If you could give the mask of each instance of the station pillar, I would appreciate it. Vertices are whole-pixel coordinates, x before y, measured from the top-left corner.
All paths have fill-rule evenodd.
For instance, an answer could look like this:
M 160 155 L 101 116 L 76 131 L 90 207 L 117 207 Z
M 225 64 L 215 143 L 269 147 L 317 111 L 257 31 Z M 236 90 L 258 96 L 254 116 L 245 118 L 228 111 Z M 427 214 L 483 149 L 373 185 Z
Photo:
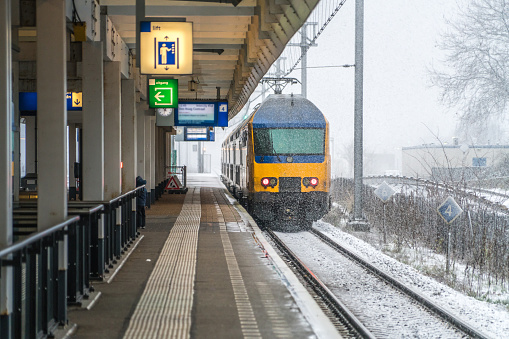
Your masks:
M 12 148 L 11 142 L 12 122 L 12 67 L 11 69 L 12 57 L 11 24 L 11 0 L 0 1 L 0 110 L 3 114 L 0 114 L 0 250 L 11 245 L 13 240 L 12 229 L 12 174 L 11 170 Z M 1 272 L 0 289 L 0 337 L 12 338 L 12 328 L 11 324 L 13 311 L 13 288 L 12 279 L 13 275 L 12 268 L 7 266 L 0 267 Z
M 161 156 L 163 148 L 162 149 L 161 140 L 162 130 L 161 128 L 156 126 L 155 129 L 155 180 L 156 184 L 162 181 L 161 179 L 162 175 L 162 165 Z
M 36 116 L 26 116 L 25 119 L 25 146 L 26 150 L 25 157 L 26 155 L 26 160 L 25 170 L 26 174 L 32 173 L 37 174 L 36 160 L 37 156 L 36 155 L 37 133 L 36 120 Z
M 152 203 L 155 202 L 155 196 L 156 190 L 155 192 L 156 178 L 156 166 L 155 168 L 156 160 L 156 141 L 157 143 L 156 135 L 155 116 L 151 116 L 150 118 L 151 136 L 151 154 L 150 158 L 151 166 L 151 189 L 152 193 L 151 195 Z
M 83 146 L 82 178 L 80 185 L 83 192 L 83 201 L 104 201 L 104 118 L 103 61 L 103 49 L 102 42 L 83 42 L 82 81 L 83 101 L 82 116 L 82 148 Z
M 121 77 L 120 62 L 115 61 L 113 62 L 105 62 L 104 67 L 104 131 L 107 142 L 104 143 L 105 148 L 104 152 L 105 180 L 104 193 L 106 201 L 121 195 Z
M 136 91 L 134 79 L 125 79 L 121 81 L 121 158 L 122 163 L 121 176 L 122 174 L 121 181 L 122 185 L 121 189 L 123 193 L 133 190 L 136 186 L 135 177 L 136 179 L 137 155 L 137 135 L 136 100 Z M 131 212 L 131 218 L 134 222 L 133 227 L 134 232 L 136 229 L 136 211 L 137 207 L 136 202 L 136 197 L 134 197 L 132 201 Z
M 103 63 L 103 42 L 96 42 L 88 41 L 82 43 L 82 93 L 83 97 L 82 104 L 82 128 L 80 132 L 81 154 L 80 161 L 82 171 L 80 181 L 80 188 L 83 201 L 104 201 L 104 181 L 105 177 L 104 170 L 104 86 Z M 105 263 L 105 218 L 102 214 L 98 227 L 98 263 Z M 99 264 L 99 269 L 98 273 L 101 277 L 104 271 L 104 265 Z
M 74 123 L 69 123 L 68 126 L 69 134 L 69 138 L 68 142 L 69 146 L 68 153 L 68 166 L 69 188 L 69 200 L 76 200 L 76 183 L 75 185 L 76 179 L 74 173 L 74 165 L 77 159 L 77 155 L 76 150 L 77 141 L 76 124 Z
M 36 0 L 37 41 L 37 92 L 38 96 L 37 105 L 37 188 L 38 192 L 37 213 L 37 228 L 39 232 L 47 229 L 67 219 L 67 205 L 68 201 L 67 188 L 67 107 L 66 99 L 67 85 L 67 67 L 66 2 L 61 0 Z M 48 282 L 48 290 L 40 290 L 35 293 L 36 303 L 40 303 L 51 294 L 47 293 L 52 289 L 58 291 L 54 308 L 58 312 L 57 319 L 62 325 L 67 323 L 67 279 L 68 257 L 68 235 L 64 234 L 63 239 L 58 239 L 58 267 L 54 267 L 50 257 L 52 252 L 47 249 L 41 249 L 41 254 L 36 260 L 39 272 L 43 275 L 43 270 L 58 270 L 58 279 Z M 46 252 L 48 262 L 44 264 L 44 252 Z
M 37 166 L 38 178 L 37 184 L 38 190 L 38 230 L 41 231 L 61 222 L 67 218 L 67 110 L 65 93 L 67 92 L 66 13 L 65 1 L 59 0 L 38 1 L 37 2 L 37 91 L 38 95 L 37 106 L 37 153 L 38 162 Z
M 151 197 L 153 193 L 151 188 L 152 188 L 152 165 L 151 161 L 152 149 L 151 151 L 152 145 L 152 138 L 151 134 L 152 130 L 151 125 L 152 122 L 149 114 L 150 110 L 146 111 L 147 115 L 145 117 L 145 142 L 144 146 L 145 150 L 145 158 L 144 162 L 145 168 L 145 180 L 147 181 L 146 185 L 147 193 L 147 202 L 150 206 L 152 201 Z
M 146 153 L 145 144 L 145 122 L 146 110 L 148 110 L 148 105 L 144 101 L 137 103 L 136 110 L 136 116 L 137 128 L 136 130 L 137 148 L 136 147 L 137 158 L 136 175 L 141 177 L 146 180 L 145 169 L 145 151 Z
M 121 139 L 122 171 L 122 192 L 128 192 L 136 187 L 135 179 L 137 175 L 137 135 L 136 103 L 135 82 L 133 79 L 122 80 L 121 114 L 121 123 L 122 127 L 121 134 Z

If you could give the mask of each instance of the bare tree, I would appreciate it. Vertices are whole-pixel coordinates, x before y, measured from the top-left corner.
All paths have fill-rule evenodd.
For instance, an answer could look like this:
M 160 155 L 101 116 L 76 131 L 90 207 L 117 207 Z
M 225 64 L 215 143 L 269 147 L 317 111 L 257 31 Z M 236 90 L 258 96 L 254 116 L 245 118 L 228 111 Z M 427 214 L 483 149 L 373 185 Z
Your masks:
M 447 53 L 443 64 L 431 71 L 433 84 L 441 88 L 441 100 L 451 108 L 457 108 L 464 125 L 478 124 L 481 129 L 488 117 L 501 116 L 508 112 L 509 90 L 509 0 L 473 0 L 470 4 L 462 8 L 458 19 L 454 21 L 448 21 L 449 29 L 442 37 L 439 47 Z

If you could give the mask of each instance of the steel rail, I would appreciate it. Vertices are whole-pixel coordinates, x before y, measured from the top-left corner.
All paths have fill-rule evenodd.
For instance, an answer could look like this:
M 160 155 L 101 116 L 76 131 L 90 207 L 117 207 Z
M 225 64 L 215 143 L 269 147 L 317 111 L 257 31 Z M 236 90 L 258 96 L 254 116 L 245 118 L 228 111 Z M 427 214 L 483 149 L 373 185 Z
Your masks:
M 349 332 L 361 338 L 367 338 L 369 339 L 376 338 L 355 316 L 340 300 L 336 298 L 332 292 L 325 285 L 282 241 L 272 230 L 266 229 L 265 231 L 276 245 L 277 247 L 297 269 L 298 272 L 304 280 L 308 283 L 311 288 L 323 301 L 341 324 L 347 328 Z
M 431 301 L 427 297 L 416 291 L 372 265 L 360 257 L 334 241 L 323 233 L 315 229 L 311 229 L 310 232 L 328 245 L 350 258 L 372 273 L 379 277 L 421 304 L 440 317 L 448 322 L 452 325 L 473 338 L 486 339 L 490 337 L 475 329 L 445 309 Z

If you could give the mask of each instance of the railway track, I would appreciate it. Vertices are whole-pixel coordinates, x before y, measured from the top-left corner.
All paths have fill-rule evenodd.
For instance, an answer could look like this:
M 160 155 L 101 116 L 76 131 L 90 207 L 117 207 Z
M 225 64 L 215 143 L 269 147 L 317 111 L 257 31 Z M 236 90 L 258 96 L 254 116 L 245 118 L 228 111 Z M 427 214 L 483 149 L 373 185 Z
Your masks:
M 278 249 L 282 253 L 308 286 L 327 308 L 334 317 L 333 322 L 341 335 L 348 338 L 376 338 L 355 316 L 320 280 L 283 242 L 271 229 L 265 230 Z
M 311 229 L 310 232 L 331 247 L 348 257 L 370 272 L 422 305 L 442 319 L 446 321 L 456 328 L 473 338 L 489 338 L 460 319 L 418 292 L 407 286 L 398 280 L 385 273 L 355 254 L 331 239 L 323 233 L 315 229 Z
M 371 299 L 385 299 L 389 302 L 402 303 L 408 310 L 403 311 L 393 306 L 387 315 L 387 309 L 375 310 L 377 306 L 372 306 L 369 295 L 372 291 L 362 292 L 355 287 L 351 288 L 359 293 L 367 295 L 354 302 L 350 300 L 342 301 L 337 298 L 343 298 L 342 292 L 338 292 L 338 287 L 327 287 L 317 277 L 298 256 L 303 254 L 294 253 L 277 235 L 270 231 L 268 233 L 278 248 L 287 258 L 307 283 L 332 311 L 334 315 L 345 328 L 351 337 L 374 338 L 394 337 L 395 332 L 390 332 L 389 327 L 401 327 L 415 336 L 421 336 L 423 331 L 431 337 L 438 335 L 448 335 L 460 337 L 487 338 L 487 336 L 472 327 L 443 308 L 437 305 L 421 294 L 373 266 L 347 249 L 338 244 L 316 229 L 312 229 L 309 233 L 320 240 L 330 249 L 341 254 L 354 266 L 372 276 L 372 278 L 356 278 L 363 281 L 363 285 L 369 285 L 375 280 L 377 285 L 371 288 L 374 294 L 379 293 L 379 296 L 371 297 Z M 408 330 L 407 325 L 413 322 L 419 329 Z M 424 323 L 428 324 L 429 329 L 422 329 Z M 369 309 L 370 315 L 364 315 L 365 309 Z M 424 317 L 430 319 L 419 322 Z M 437 321 L 439 325 L 429 325 Z M 349 276 L 353 269 L 348 269 L 349 275 Z M 340 285 L 347 285 L 343 281 Z M 284 236 L 292 236 L 290 233 Z M 342 264 L 343 268 L 348 264 Z M 317 251 L 317 247 L 312 249 Z M 392 290 L 388 292 L 384 290 Z

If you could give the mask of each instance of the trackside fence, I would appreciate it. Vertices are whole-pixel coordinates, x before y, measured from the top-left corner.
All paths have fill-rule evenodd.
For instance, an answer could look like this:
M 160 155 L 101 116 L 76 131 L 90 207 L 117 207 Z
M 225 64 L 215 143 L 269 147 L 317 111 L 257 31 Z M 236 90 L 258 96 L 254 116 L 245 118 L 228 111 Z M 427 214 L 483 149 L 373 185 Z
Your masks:
M 370 182 L 373 186 L 363 185 L 363 209 L 374 233 L 379 234 L 380 244 L 384 238 L 391 245 L 393 251 L 399 252 L 403 249 L 428 249 L 430 257 L 434 253 L 446 255 L 448 248 L 452 267 L 459 264 L 464 266 L 462 279 L 450 279 L 450 281 L 463 281 L 459 288 L 475 295 L 480 295 L 482 285 L 495 284 L 509 286 L 509 211 L 505 205 L 486 199 L 485 192 L 479 193 L 441 184 L 406 178 L 382 178 L 376 183 L 373 178 L 366 178 L 364 182 Z M 342 213 L 348 215 L 353 206 L 354 184 L 352 179 L 339 178 L 333 180 L 332 199 L 343 207 Z M 449 225 L 442 218 L 437 212 L 437 208 L 443 203 L 448 196 L 452 196 L 464 212 Z M 397 192 L 385 205 L 374 193 L 374 190 L 383 181 L 390 183 Z M 443 273 L 435 272 L 436 276 Z

